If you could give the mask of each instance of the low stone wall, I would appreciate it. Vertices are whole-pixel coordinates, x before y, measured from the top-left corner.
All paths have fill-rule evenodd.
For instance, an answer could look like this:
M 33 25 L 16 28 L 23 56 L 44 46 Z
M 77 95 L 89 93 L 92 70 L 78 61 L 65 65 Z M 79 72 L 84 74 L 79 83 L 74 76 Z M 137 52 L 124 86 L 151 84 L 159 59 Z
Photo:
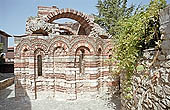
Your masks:
M 0 82 L 0 90 L 4 89 L 9 86 L 13 84 L 14 82 L 14 77 L 10 78 L 8 78 L 1 81 Z
M 145 71 L 140 72 L 135 74 L 133 77 L 133 82 L 132 91 L 133 96 L 132 100 L 123 100 L 123 105 L 125 110 L 169 110 L 170 108 L 170 73 L 169 75 L 170 70 L 168 65 L 167 64 L 168 60 L 167 60 L 165 55 L 161 54 L 161 51 L 160 53 L 157 58 L 157 59 L 151 68 L 146 68 Z M 157 51 L 155 50 L 147 50 L 144 55 L 144 59 L 145 58 L 142 62 L 143 64 L 148 65 L 152 62 L 157 53 Z

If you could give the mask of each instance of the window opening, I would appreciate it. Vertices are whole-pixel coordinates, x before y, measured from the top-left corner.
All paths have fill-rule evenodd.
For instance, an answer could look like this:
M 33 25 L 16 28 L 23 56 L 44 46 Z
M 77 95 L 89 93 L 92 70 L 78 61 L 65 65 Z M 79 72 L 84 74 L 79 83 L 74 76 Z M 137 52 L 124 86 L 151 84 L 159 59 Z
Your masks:
M 42 57 L 43 56 L 39 55 L 37 57 L 37 62 L 38 72 L 38 76 L 42 76 Z

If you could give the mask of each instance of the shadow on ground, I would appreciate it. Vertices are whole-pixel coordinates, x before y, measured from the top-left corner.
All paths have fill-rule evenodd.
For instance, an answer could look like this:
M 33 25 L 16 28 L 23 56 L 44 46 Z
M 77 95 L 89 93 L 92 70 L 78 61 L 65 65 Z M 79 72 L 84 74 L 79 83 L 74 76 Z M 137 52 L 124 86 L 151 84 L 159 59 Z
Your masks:
M 114 94 L 113 94 L 111 98 L 108 100 L 107 104 L 108 108 L 113 108 L 115 110 L 121 110 L 121 105 L 120 94 L 118 93 Z
M 0 110 L 31 110 L 31 103 L 29 97 L 19 98 L 15 98 L 14 83 L 13 85 L 6 88 L 2 90 L 0 90 Z M 23 91 L 25 91 L 24 88 Z

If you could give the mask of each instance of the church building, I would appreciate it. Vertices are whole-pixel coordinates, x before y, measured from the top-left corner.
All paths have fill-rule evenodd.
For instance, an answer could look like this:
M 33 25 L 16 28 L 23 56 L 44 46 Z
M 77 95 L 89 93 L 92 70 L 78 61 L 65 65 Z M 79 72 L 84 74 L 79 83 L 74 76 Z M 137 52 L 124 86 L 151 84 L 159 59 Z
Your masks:
M 77 11 L 73 9 L 59 9 L 55 6 L 50 7 L 38 6 L 38 15 L 34 17 L 30 16 L 26 22 L 26 31 L 25 35 L 14 36 L 15 45 L 14 52 L 14 65 L 15 83 L 16 97 L 22 97 L 27 96 L 33 99 L 50 98 L 54 98 L 60 100 L 92 99 L 94 99 L 100 95 L 108 91 L 109 86 L 115 81 L 111 77 L 111 72 L 113 64 L 108 63 L 109 59 L 112 55 L 112 45 L 111 40 L 105 30 L 100 27 L 99 25 L 94 22 L 94 17 L 90 15 Z M 57 23 L 53 21 L 63 18 L 67 18 L 77 21 L 75 22 Z

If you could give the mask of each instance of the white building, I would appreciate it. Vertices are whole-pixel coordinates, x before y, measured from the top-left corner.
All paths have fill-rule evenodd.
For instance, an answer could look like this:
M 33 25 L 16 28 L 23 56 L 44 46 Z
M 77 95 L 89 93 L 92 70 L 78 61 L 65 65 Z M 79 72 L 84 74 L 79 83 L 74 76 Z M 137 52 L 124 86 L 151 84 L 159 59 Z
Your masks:
M 12 37 L 12 36 L 1 30 L 0 31 L 0 43 L 3 43 L 3 53 L 6 53 L 8 49 L 8 37 Z

